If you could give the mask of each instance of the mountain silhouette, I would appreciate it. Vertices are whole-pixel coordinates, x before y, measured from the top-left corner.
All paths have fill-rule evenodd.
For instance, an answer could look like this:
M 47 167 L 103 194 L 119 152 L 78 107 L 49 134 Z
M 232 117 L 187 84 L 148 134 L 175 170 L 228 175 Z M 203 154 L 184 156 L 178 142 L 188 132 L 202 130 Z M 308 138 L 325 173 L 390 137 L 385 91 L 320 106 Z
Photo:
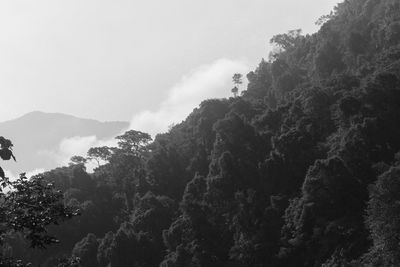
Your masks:
M 26 114 L 18 118 L 0 123 L 0 135 L 11 140 L 14 145 L 14 153 L 17 158 L 17 162 L 7 162 L 3 163 L 4 168 L 15 175 L 22 172 L 29 172 L 36 169 L 42 169 L 49 170 L 59 166 L 59 159 L 56 158 L 61 142 L 72 138 L 81 139 L 79 138 L 94 140 L 105 140 L 113 138 L 129 127 L 129 123 L 120 121 L 106 122 L 102 122 L 91 119 L 85 119 L 60 113 L 47 113 L 39 111 L 35 111 Z

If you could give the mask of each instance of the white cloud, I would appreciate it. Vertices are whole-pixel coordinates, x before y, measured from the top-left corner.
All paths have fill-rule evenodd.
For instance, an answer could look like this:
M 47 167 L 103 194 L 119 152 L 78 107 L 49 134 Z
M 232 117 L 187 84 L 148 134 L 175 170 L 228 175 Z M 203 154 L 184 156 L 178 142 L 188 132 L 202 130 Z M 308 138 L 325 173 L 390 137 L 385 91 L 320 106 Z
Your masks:
M 202 66 L 192 71 L 187 75 L 182 78 L 179 82 L 168 91 L 167 97 L 156 111 L 145 110 L 134 116 L 129 128 L 149 133 L 153 136 L 158 133 L 165 132 L 171 124 L 179 123 L 187 117 L 193 109 L 199 105 L 203 100 L 213 98 L 222 98 L 231 96 L 232 80 L 232 75 L 237 72 L 246 74 L 249 69 L 244 62 L 225 59 L 219 59 L 211 64 Z M 107 146 L 116 147 L 118 142 L 114 138 L 105 140 L 100 140 L 94 135 L 89 136 L 77 136 L 63 139 L 58 146 L 51 150 L 38 151 L 38 156 L 43 157 L 52 162 L 54 166 L 65 166 L 70 162 L 70 158 L 75 155 L 82 156 L 86 156 L 87 151 L 92 147 Z M 90 161 L 86 166 L 89 172 L 98 165 Z M 29 175 L 35 174 L 45 171 L 38 166 L 37 170 L 30 171 Z M 241 86 L 245 89 L 245 84 Z
M 72 156 L 77 155 L 82 156 L 86 156 L 87 151 L 92 147 L 107 146 L 116 146 L 118 141 L 114 139 L 102 140 L 97 139 L 97 137 L 93 135 L 94 136 L 82 136 L 84 137 L 77 136 L 70 138 L 66 138 L 61 141 L 57 152 L 58 160 L 60 164 L 64 165 L 68 164 L 69 161 Z
M 15 180 L 20 176 L 15 174 L 14 173 L 7 169 L 4 169 L 5 176 L 11 179 L 11 180 Z
M 166 99 L 156 111 L 145 110 L 134 116 L 129 128 L 149 133 L 153 136 L 158 133 L 166 132 L 171 124 L 180 122 L 186 118 L 193 109 L 199 105 L 201 101 L 212 98 L 223 98 L 231 95 L 232 80 L 232 75 L 237 72 L 246 74 L 249 69 L 247 65 L 241 61 L 235 61 L 227 59 L 219 59 L 209 65 L 205 65 L 198 68 L 191 72 L 186 76 L 182 77 L 181 81 L 170 89 Z
M 117 140 L 113 139 L 102 140 L 97 138 L 94 134 L 91 136 L 76 136 L 69 138 L 65 138 L 59 143 L 58 147 L 53 150 L 45 150 L 39 152 L 39 156 L 48 158 L 53 161 L 55 166 L 66 166 L 70 162 L 70 158 L 76 155 L 85 157 L 89 149 L 93 147 L 106 146 L 114 147 L 117 146 Z M 89 172 L 96 166 L 89 162 L 86 166 Z

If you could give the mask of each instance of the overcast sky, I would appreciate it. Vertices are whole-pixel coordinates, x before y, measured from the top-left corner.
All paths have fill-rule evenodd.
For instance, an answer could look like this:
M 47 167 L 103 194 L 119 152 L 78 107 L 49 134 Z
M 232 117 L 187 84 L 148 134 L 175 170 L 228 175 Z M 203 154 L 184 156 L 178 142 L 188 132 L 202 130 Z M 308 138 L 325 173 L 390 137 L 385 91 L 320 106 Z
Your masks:
M 315 32 L 318 28 L 313 24 L 321 15 L 328 14 L 338 1 L 334 0 L 117 0 L 1 0 L 0 5 L 0 70 L 1 106 L 0 121 L 11 119 L 34 110 L 64 113 L 101 120 L 127 120 L 140 127 L 151 119 L 155 120 L 163 114 L 178 120 L 188 112 L 204 98 L 229 96 L 230 92 L 230 79 L 233 72 L 245 72 L 256 67 L 261 58 L 267 58 L 270 48 L 267 42 L 273 35 L 301 27 L 305 33 Z

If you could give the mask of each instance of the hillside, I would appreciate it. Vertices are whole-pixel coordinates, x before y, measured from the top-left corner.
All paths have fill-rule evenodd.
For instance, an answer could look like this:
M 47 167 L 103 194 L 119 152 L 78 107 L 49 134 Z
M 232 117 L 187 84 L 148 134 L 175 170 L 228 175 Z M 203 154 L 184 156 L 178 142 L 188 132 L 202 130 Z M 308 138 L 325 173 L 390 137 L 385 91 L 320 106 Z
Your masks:
M 82 164 L 59 168 L 43 174 L 45 178 L 63 191 L 68 204 L 80 207 L 83 215 L 50 230 L 62 242 L 44 251 L 31 251 L 22 237 L 10 234 L 8 252 L 15 257 L 53 267 L 59 258 L 64 258 L 64 266 L 76 266 L 71 263 L 80 261 L 80 266 L 232 267 L 277 266 L 281 267 L 316 266 L 400 266 L 399 240 L 400 156 L 400 2 L 396 0 L 345 0 L 329 15 L 321 18 L 321 28 L 316 34 L 303 36 L 298 30 L 275 36 L 270 40 L 279 49 L 266 60 L 262 60 L 257 69 L 247 74 L 248 87 L 242 96 L 219 100 L 215 99 L 205 100 L 185 120 L 151 142 L 146 134 L 132 130 L 118 137 L 118 148 L 103 147 L 88 160 L 99 159 L 106 162 L 89 175 Z
M 114 137 L 129 127 L 127 122 L 101 122 L 94 120 L 78 118 L 73 116 L 57 113 L 48 113 L 36 111 L 24 115 L 19 118 L 0 123 L 0 131 L 1 135 L 11 139 L 14 145 L 14 153 L 17 158 L 17 162 L 7 162 L 3 165 L 14 174 L 31 171 L 37 169 L 42 169 L 49 170 L 56 167 L 60 164 L 54 157 L 58 150 L 62 140 L 75 137 L 81 137 L 96 136 L 98 140 L 109 139 Z

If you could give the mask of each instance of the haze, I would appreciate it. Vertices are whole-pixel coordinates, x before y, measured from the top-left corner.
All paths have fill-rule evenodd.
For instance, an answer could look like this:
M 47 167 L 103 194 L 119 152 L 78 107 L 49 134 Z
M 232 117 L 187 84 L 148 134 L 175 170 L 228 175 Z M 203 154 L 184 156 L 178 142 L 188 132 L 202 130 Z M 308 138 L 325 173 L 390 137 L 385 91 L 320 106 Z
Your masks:
M 273 35 L 301 27 L 305 33 L 315 32 L 318 28 L 313 24 L 321 15 L 329 13 L 338 1 L 332 0 L 285 1 L 257 0 L 203 0 L 199 1 L 185 0 L 132 1 L 122 0 L 107 1 L 101 0 L 43 0 L 29 1 L 8 0 L 0 2 L 0 83 L 2 103 L 1 121 L 12 119 L 30 111 L 60 112 L 104 121 L 117 120 L 132 121 L 138 127 L 174 108 L 171 112 L 173 118 L 160 128 L 175 120 L 183 119 L 186 112 L 206 98 L 230 96 L 230 76 L 237 71 L 245 73 L 256 66 L 262 57 L 267 57 L 270 50 L 268 41 Z M 208 82 L 202 82 L 202 75 L 207 78 Z M 178 110 L 183 103 L 191 103 Z

